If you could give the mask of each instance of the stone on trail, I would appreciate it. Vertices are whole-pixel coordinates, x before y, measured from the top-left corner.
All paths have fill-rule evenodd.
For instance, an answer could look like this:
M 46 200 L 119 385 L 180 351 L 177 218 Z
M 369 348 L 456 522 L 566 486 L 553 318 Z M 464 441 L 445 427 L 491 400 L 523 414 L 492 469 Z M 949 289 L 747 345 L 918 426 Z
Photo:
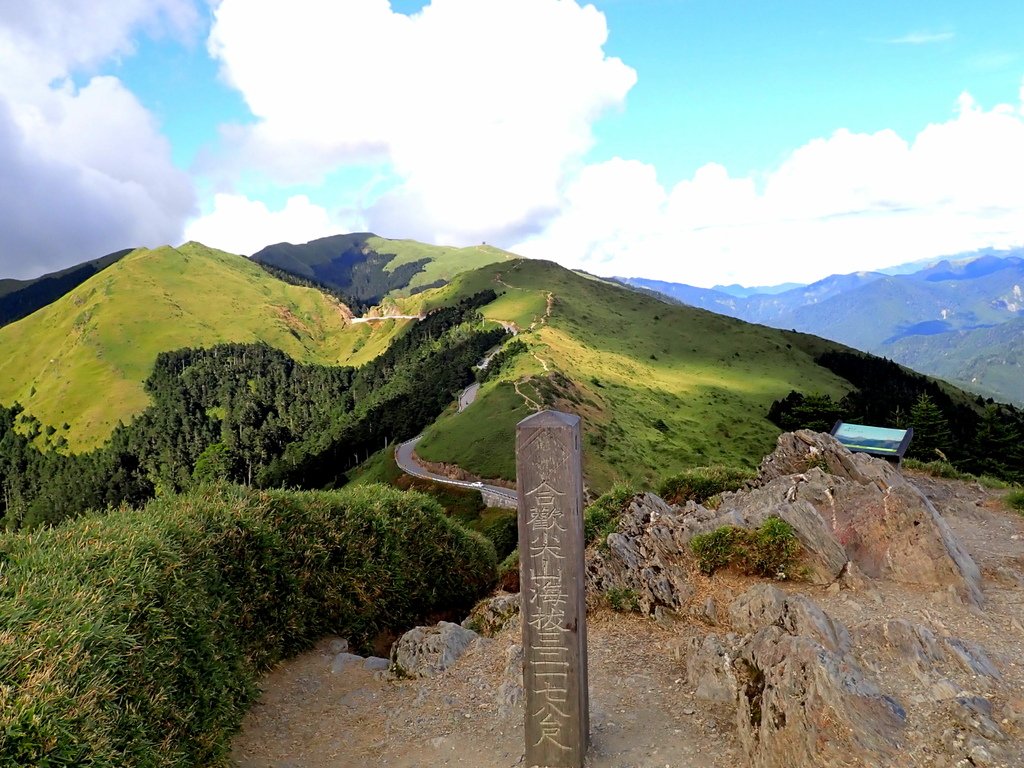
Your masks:
M 391 652 L 391 672 L 398 677 L 424 678 L 438 675 L 454 664 L 480 636 L 477 633 L 453 623 L 443 621 L 432 627 L 417 627 L 405 633 L 393 646 Z
M 494 637 L 505 625 L 512 618 L 520 614 L 520 594 L 506 594 L 502 593 L 482 600 L 474 607 L 470 614 L 461 624 L 464 628 L 471 629 L 486 637 Z
M 362 665 L 365 659 L 358 655 L 346 652 L 342 652 L 335 655 L 332 661 L 331 668 L 331 672 L 336 674 L 339 673 L 349 665 Z

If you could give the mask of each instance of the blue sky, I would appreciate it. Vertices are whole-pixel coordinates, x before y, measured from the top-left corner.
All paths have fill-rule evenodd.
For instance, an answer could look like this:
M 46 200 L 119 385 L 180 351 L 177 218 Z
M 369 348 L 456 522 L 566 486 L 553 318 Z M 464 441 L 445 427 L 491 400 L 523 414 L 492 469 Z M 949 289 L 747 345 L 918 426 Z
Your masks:
M 299 242 L 335 232 L 368 229 L 387 236 L 459 244 L 484 241 L 598 273 L 638 275 L 698 284 L 799 281 L 980 248 L 1024 245 L 1024 84 L 1024 3 L 925 4 L 650 0 L 599 0 L 590 6 L 569 0 L 294 0 L 288 4 L 245 0 L 41 0 L 0 11 L 0 50 L 9 52 L 0 85 L 0 171 L 11 181 L 0 207 L 0 276 L 26 277 L 123 247 L 195 239 L 242 254 L 282 239 Z

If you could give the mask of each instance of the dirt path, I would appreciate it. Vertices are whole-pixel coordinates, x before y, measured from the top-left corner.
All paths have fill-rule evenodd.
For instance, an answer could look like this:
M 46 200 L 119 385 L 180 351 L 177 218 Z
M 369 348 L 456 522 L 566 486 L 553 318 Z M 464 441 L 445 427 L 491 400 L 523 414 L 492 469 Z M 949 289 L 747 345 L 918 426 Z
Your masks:
M 266 678 L 261 702 L 250 712 L 231 754 L 239 768 L 340 768 L 344 766 L 507 768 L 521 764 L 524 736 L 522 703 L 503 702 L 499 686 L 506 679 L 507 651 L 519 642 L 517 621 L 492 640 L 484 641 L 459 661 L 456 672 L 430 680 L 386 682 L 354 665 L 332 675 L 328 638 L 317 649 L 281 666 Z M 738 748 L 732 734 L 731 711 L 698 705 L 685 688 L 685 672 L 678 648 L 685 636 L 660 629 L 640 617 L 600 612 L 589 616 L 592 744 L 587 763 L 594 768 L 654 767 L 736 767 Z
M 522 765 L 524 712 L 521 701 L 510 700 L 506 684 L 514 679 L 519 629 L 516 621 L 494 639 L 482 641 L 445 674 L 430 680 L 388 682 L 355 665 L 332 674 L 328 638 L 314 650 L 280 666 L 264 679 L 262 700 L 250 711 L 231 755 L 239 768 L 335 768 L 346 766 L 505 768 Z M 592 768 L 741 768 L 745 759 L 735 736 L 735 707 L 716 707 L 695 700 L 686 680 L 684 665 L 688 638 L 728 630 L 687 620 L 666 631 L 648 618 L 599 610 L 588 614 L 593 743 L 586 764 Z M 901 617 L 981 645 L 1002 674 L 998 687 L 963 671 L 953 676 L 964 688 L 989 698 L 999 713 L 1024 704 L 1024 519 L 1005 510 L 996 495 L 976 485 L 915 477 L 981 568 L 987 605 L 981 611 L 962 604 L 953 595 L 878 581 L 863 592 L 835 592 L 799 583 L 780 583 L 786 590 L 805 593 L 831 615 L 853 628 Z M 867 673 L 907 708 L 905 766 L 954 766 L 945 737 L 955 725 L 945 704 L 923 682 L 880 659 L 877 670 L 866 655 Z M 724 605 L 754 581 L 725 573 L 700 585 Z M 1024 747 L 1018 759 L 988 764 L 1024 767 Z

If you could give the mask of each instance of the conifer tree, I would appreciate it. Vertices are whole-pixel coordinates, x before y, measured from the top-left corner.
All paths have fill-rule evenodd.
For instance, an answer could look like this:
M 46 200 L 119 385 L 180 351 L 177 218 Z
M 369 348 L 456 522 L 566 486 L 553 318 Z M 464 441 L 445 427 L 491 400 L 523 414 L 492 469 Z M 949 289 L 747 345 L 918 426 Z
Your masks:
M 928 461 L 943 457 L 950 452 L 953 441 L 948 421 L 939 408 L 927 393 L 921 393 L 912 407 L 909 416 L 909 422 L 914 431 L 909 453 L 913 457 Z

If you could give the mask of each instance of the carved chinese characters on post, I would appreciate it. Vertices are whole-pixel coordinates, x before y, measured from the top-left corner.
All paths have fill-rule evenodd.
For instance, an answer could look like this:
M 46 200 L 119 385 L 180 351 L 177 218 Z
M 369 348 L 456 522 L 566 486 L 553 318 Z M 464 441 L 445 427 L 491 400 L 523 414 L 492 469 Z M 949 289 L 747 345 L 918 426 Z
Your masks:
M 517 427 L 517 468 L 519 499 L 519 528 L 524 648 L 524 680 L 526 695 L 526 765 L 550 768 L 581 768 L 589 735 L 583 557 L 582 488 L 579 417 L 547 410 L 524 420 Z

